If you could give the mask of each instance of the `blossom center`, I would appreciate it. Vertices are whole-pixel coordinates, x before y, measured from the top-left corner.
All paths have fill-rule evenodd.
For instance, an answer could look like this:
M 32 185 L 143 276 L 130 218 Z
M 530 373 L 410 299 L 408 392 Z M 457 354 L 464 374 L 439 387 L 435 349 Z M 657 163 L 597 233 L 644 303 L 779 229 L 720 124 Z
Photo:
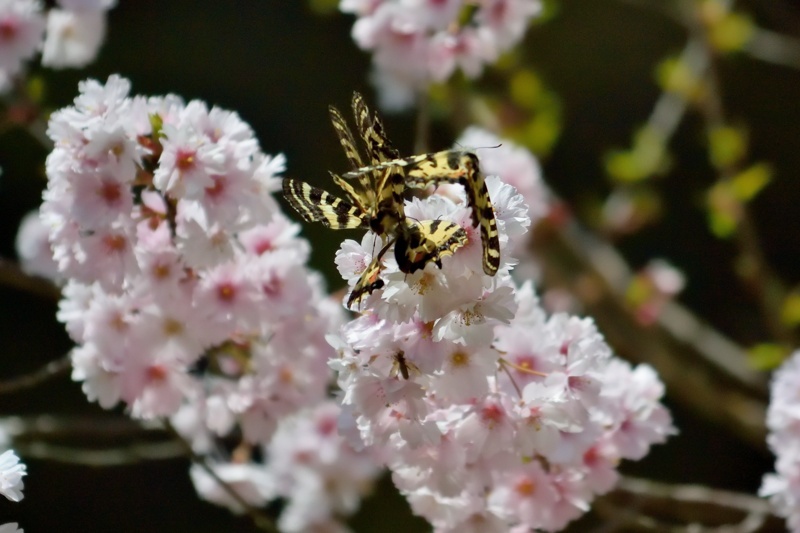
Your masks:
M 170 265 L 162 263 L 155 266 L 152 270 L 153 275 L 155 279 L 163 280 L 168 278 L 172 270 Z
M 5 41 L 12 41 L 18 32 L 18 25 L 16 20 L 10 19 L 6 19 L 1 21 L 0 22 L 0 40 Z
M 194 167 L 195 163 L 195 157 L 196 153 L 192 151 L 179 150 L 176 157 L 176 164 L 179 170 L 184 171 L 189 170 Z
M 212 198 L 219 198 L 226 189 L 225 184 L 226 180 L 224 176 L 212 176 L 211 178 L 213 181 L 213 186 L 205 189 L 206 195 Z
M 148 381 L 162 381 L 166 378 L 167 374 L 167 369 L 162 365 L 151 365 L 147 370 L 146 374 Z
M 502 420 L 504 415 L 503 411 L 499 406 L 495 404 L 491 404 L 483 408 L 481 414 L 483 419 L 490 422 L 494 423 L 498 423 Z
M 334 434 L 337 430 L 337 420 L 333 418 L 324 418 L 318 422 L 317 427 L 318 432 L 323 435 L 330 435 Z
M 294 373 L 290 368 L 284 367 L 280 371 L 279 376 L 279 380 L 284 384 L 292 384 L 294 381 Z
M 453 367 L 461 367 L 469 365 L 470 358 L 468 354 L 462 351 L 455 351 L 451 356 L 450 360 Z
M 112 252 L 120 252 L 124 250 L 126 246 L 126 240 L 124 236 L 120 235 L 108 235 L 104 237 L 103 242 L 107 249 Z
M 515 487 L 515 491 L 521 496 L 530 496 L 534 494 L 536 488 L 536 484 L 529 478 L 525 478 L 517 483 Z
M 99 196 L 108 204 L 114 204 L 118 202 L 122 194 L 120 184 L 107 181 L 103 182 L 98 192 Z
M 235 287 L 230 283 L 224 283 L 219 286 L 217 290 L 218 295 L 221 300 L 227 302 L 231 302 L 234 298 L 236 291 Z
M 175 319 L 166 319 L 163 323 L 163 332 L 168 336 L 173 336 L 181 334 L 184 330 L 183 324 Z
M 266 252 L 274 249 L 273 242 L 269 239 L 263 239 L 255 245 L 254 249 L 257 255 L 261 255 Z

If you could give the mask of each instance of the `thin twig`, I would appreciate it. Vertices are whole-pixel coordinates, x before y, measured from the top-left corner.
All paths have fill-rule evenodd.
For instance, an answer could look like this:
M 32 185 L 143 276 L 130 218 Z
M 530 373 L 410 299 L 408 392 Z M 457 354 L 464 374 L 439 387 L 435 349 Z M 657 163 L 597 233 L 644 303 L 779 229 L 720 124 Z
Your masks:
M 206 471 L 232 499 L 236 501 L 251 518 L 256 526 L 261 530 L 273 532 L 277 533 L 277 529 L 274 524 L 273 520 L 268 516 L 248 503 L 230 484 L 223 480 L 211 466 L 206 462 L 205 458 L 195 453 L 190 444 L 173 427 L 168 420 L 164 420 L 164 426 L 171 435 L 180 442 L 189 458 L 196 464 Z
M 91 449 L 73 447 L 44 442 L 32 442 L 15 444 L 15 450 L 23 457 L 91 467 L 112 467 L 129 465 L 156 460 L 164 460 L 173 459 L 185 456 L 185 452 L 182 446 L 174 441 L 165 441 L 161 442 L 137 442 L 111 448 Z
M 749 494 L 713 488 L 705 486 L 692 484 L 676 484 L 664 483 L 646 479 L 623 476 L 614 490 L 629 493 L 642 497 L 666 499 L 684 503 L 703 503 L 732 509 L 747 513 L 768 515 L 773 513 L 770 503 L 766 500 Z
M 517 393 L 518 397 L 521 398 L 523 397 L 522 392 L 516 381 L 508 369 L 508 362 L 501 358 L 499 362 L 502 369 L 505 372 Z
M 744 47 L 744 51 L 753 57 L 760 60 L 778 65 L 796 69 L 800 69 L 800 40 L 772 31 L 760 28 L 756 28 L 754 33 Z
M 783 324 L 780 314 L 780 310 L 787 293 L 786 288 L 769 264 L 761 245 L 754 221 L 746 204 L 742 203 L 739 219 L 734 235 L 741 256 L 748 267 L 737 271 L 742 279 L 753 291 L 766 325 L 774 338 L 790 346 L 797 344 L 792 331 Z M 721 92 L 721 84 L 715 61 L 715 51 L 709 41 L 705 28 L 699 19 L 696 2 L 689 0 L 684 2 L 687 21 L 693 40 L 701 45 L 708 58 L 708 66 L 705 77 L 705 93 L 699 104 L 700 110 L 705 120 L 707 133 L 710 137 L 712 132 L 728 125 Z M 719 165 L 717 178 L 719 183 L 728 184 L 742 171 L 737 162 Z
M 751 495 L 696 485 L 669 484 L 641 479 L 623 477 L 614 491 L 595 502 L 594 510 L 602 516 L 611 519 L 615 527 L 603 530 L 612 531 L 616 529 L 684 533 L 714 532 L 719 533 L 752 533 L 764 527 L 774 516 L 769 502 Z
M 6 380 L 0 381 L 0 395 L 13 393 L 25 389 L 34 387 L 49 380 L 57 377 L 69 370 L 71 361 L 69 355 L 66 355 L 61 358 L 50 362 L 31 373 Z
M 684 96 L 674 91 L 663 91 L 653 108 L 647 122 L 647 127 L 659 133 L 665 144 L 669 141 L 676 131 L 687 111 L 689 104 Z M 695 79 L 703 78 L 709 65 L 708 57 L 705 53 L 703 47 L 691 40 L 686 46 L 681 54 L 680 63 L 687 66 Z
M 800 40 L 791 36 L 759 27 L 754 27 L 753 32 L 748 41 L 743 45 L 742 52 L 755 59 L 776 65 L 800 70 Z M 687 27 L 686 20 L 674 6 L 661 0 L 617 0 L 617 2 L 632 6 L 656 13 L 670 21 L 685 28 Z M 724 5 L 728 9 L 731 3 L 727 1 Z
M 50 281 L 39 277 L 30 275 L 26 273 L 14 262 L 0 258 L 0 284 L 50 300 L 57 301 L 61 298 L 61 291 Z
M 666 305 L 656 324 L 645 328 L 633 316 L 623 297 L 624 291 L 632 275 L 623 258 L 610 244 L 591 235 L 573 222 L 555 226 L 544 221 L 537 226 L 532 243 L 534 253 L 541 264 L 544 286 L 565 288 L 581 302 L 586 312 L 594 318 L 609 343 L 620 354 L 631 361 L 649 363 L 657 369 L 672 398 L 711 420 L 726 426 L 756 448 L 765 450 L 766 377 L 748 366 L 745 353 L 741 348 L 695 316 L 687 309 L 673 302 Z
M 97 467 L 128 465 L 150 460 L 167 459 L 184 456 L 184 449 L 172 440 L 164 441 L 164 428 L 159 424 L 116 416 L 86 416 L 82 417 L 68 416 L 39 415 L 24 417 L 15 416 L 0 419 L 0 425 L 12 440 L 15 448 L 22 456 L 65 463 Z M 65 445 L 59 442 L 72 442 L 91 443 L 91 448 Z M 156 434 L 161 440 L 155 441 Z

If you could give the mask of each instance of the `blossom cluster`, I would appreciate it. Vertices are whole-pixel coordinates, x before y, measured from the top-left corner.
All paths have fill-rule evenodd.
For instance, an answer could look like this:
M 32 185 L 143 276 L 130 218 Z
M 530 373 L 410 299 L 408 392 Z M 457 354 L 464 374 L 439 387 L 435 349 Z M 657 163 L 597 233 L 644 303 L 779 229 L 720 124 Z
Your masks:
M 387 108 L 406 108 L 412 103 L 414 92 L 426 87 L 431 83 L 445 81 L 459 69 L 469 78 L 479 77 L 485 65 L 496 61 L 500 55 L 520 41 L 531 19 L 542 11 L 542 0 L 340 0 L 340 10 L 358 16 L 352 32 L 353 38 L 360 48 L 373 52 L 374 81 L 381 90 L 382 105 Z
M 273 499 L 280 498 L 287 502 L 281 514 L 278 525 L 281 532 L 323 531 L 345 531 L 344 526 L 334 518 L 351 515 L 358 508 L 362 496 L 370 487 L 381 470 L 376 460 L 370 454 L 356 451 L 339 435 L 337 426 L 340 410 L 338 403 L 330 400 L 282 419 L 271 442 L 260 449 L 268 460 L 265 464 L 249 463 L 235 463 L 215 464 L 212 469 L 249 504 L 258 508 Z M 190 472 L 198 493 L 205 499 L 227 507 L 236 512 L 242 512 L 242 508 L 219 484 L 215 479 L 196 464 Z
M 11 501 L 18 502 L 23 499 L 23 495 L 22 491 L 24 487 L 22 477 L 26 475 L 26 465 L 20 462 L 13 450 L 5 450 L 0 456 L 0 495 L 2 495 Z
M 60 277 L 66 280 L 58 316 L 77 345 L 72 352 L 73 374 L 89 399 L 108 409 L 122 402 L 134 418 L 171 417 L 173 424 L 200 454 L 214 453 L 221 478 L 253 471 L 265 471 L 270 466 L 253 462 L 250 457 L 280 456 L 281 452 L 257 453 L 259 447 L 268 447 L 285 418 L 303 412 L 313 419 L 320 403 L 326 400 L 331 373 L 326 363 L 334 352 L 324 339 L 325 332 L 343 322 L 343 309 L 326 298 L 321 276 L 306 267 L 310 245 L 298 236 L 299 227 L 283 215 L 271 193 L 279 187 L 285 158 L 263 154 L 251 128 L 235 113 L 171 95 L 160 97 L 129 96 L 130 82 L 112 75 L 104 85 L 92 80 L 82 82 L 73 106 L 54 112 L 47 131 L 55 145 L 46 162 L 48 184 L 40 211 Z M 296 494 L 286 484 L 272 483 L 274 490 L 256 490 L 248 479 L 245 484 L 255 500 Z M 221 437 L 240 442 L 236 456 L 223 460 Z M 200 493 L 216 501 L 201 477 L 194 475 Z M 353 509 L 355 496 L 344 506 L 331 504 L 331 513 Z M 316 482 L 324 486 L 325 465 L 321 465 Z M 305 484 L 314 483 L 313 468 L 307 468 Z M 343 444 L 330 437 L 325 443 L 332 449 Z M 342 466 L 348 452 L 336 448 Z M 324 519 L 321 507 L 315 516 L 317 523 Z M 40 248 L 34 241 L 21 248 Z M 354 493 L 364 489 L 363 478 Z
M 428 520 L 437 531 L 507 531 L 511 528 L 557 530 L 586 511 L 595 496 L 614 486 L 619 460 L 643 458 L 652 444 L 662 442 L 674 431 L 668 411 L 660 402 L 665 389 L 653 370 L 645 365 L 634 368 L 614 356 L 591 320 L 560 313 L 548 317 L 528 281 L 518 287 L 509 274 L 516 261 L 512 255 L 530 226 L 531 214 L 517 190 L 494 175 L 486 177 L 497 220 L 501 246 L 501 268 L 495 277 L 486 276 L 481 269 L 481 242 L 464 197 L 457 189 L 406 202 L 406 216 L 419 219 L 441 219 L 456 222 L 468 232 L 468 244 L 443 260 L 441 269 L 432 264 L 413 274 L 402 274 L 389 253 L 382 274 L 385 284 L 362 302 L 362 314 L 328 338 L 339 354 L 330 364 L 338 373 L 338 382 L 343 391 L 341 429 L 354 446 L 364 446 L 379 456 L 392 472 L 394 483 L 407 498 L 414 512 Z M 381 244 L 368 234 L 360 243 L 346 241 L 336 255 L 340 273 L 352 285 Z M 541 217 L 543 199 L 535 199 L 534 216 Z M 504 173 L 499 160 L 486 165 Z
M 106 11 L 116 5 L 116 0 L 57 0 L 58 7 L 53 7 L 45 12 L 39 0 L 0 0 L 0 91 L 7 90 L 12 79 L 20 73 L 25 63 L 41 51 L 43 65 L 51 68 L 82 67 L 93 61 L 105 37 L 106 25 Z
M 800 389 L 800 351 L 796 351 L 774 374 L 771 386 L 771 395 L 767 415 L 767 425 L 769 432 L 767 443 L 776 456 L 775 473 L 765 474 L 759 494 L 764 497 L 768 497 L 776 512 L 787 519 L 788 529 L 793 532 L 800 532 L 800 449 L 797 444 L 800 440 L 800 399 L 797 394 Z

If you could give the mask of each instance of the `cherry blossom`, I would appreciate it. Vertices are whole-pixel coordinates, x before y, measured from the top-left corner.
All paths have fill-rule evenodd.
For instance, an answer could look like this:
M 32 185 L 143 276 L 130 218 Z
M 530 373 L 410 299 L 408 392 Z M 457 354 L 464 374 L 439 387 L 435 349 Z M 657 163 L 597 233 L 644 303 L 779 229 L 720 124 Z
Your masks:
M 26 465 L 22 463 L 13 450 L 7 450 L 0 455 L 0 493 L 9 500 L 14 502 L 18 502 L 24 498 L 22 491 L 24 487 L 22 477 L 26 475 Z
M 369 455 L 348 449 L 335 431 L 339 407 L 326 401 L 331 373 L 326 363 L 334 353 L 324 335 L 344 323 L 343 308 L 328 300 L 321 276 L 306 267 L 311 246 L 299 236 L 299 227 L 282 214 L 271 192 L 280 189 L 277 174 L 285 169 L 285 158 L 263 154 L 252 130 L 237 114 L 195 101 L 185 103 L 175 96 L 147 97 L 130 95 L 130 83 L 116 74 L 103 83 L 91 80 L 81 83 L 73 106 L 54 112 L 47 130 L 55 145 L 47 160 L 48 185 L 39 214 L 49 242 L 36 227 L 20 238 L 20 246 L 34 262 L 36 249 L 52 249 L 57 275 L 66 280 L 58 315 L 77 346 L 71 352 L 74 380 L 79 381 L 88 399 L 109 410 L 122 402 L 130 416 L 139 419 L 168 418 L 198 453 L 214 452 L 212 468 L 248 505 L 261 506 L 280 496 L 289 502 L 282 522 L 288 530 L 306 530 L 306 525 L 338 524 L 336 517 L 354 512 L 379 468 Z M 314 427 L 327 430 L 313 445 L 328 446 L 332 452 L 322 463 L 310 464 L 290 483 L 282 467 L 290 463 L 287 430 L 313 435 Z M 195 465 L 190 474 L 200 497 L 238 512 L 244 509 L 206 471 Z M 239 438 L 240 448 L 221 454 L 227 442 Z M 264 459 L 250 460 L 243 450 Z
M 520 41 L 530 20 L 542 11 L 541 0 L 494 0 L 475 2 L 460 0 L 340 0 L 340 10 L 358 16 L 351 34 L 359 47 L 373 53 L 373 80 L 380 90 L 381 105 L 387 109 L 401 109 L 409 107 L 413 102 L 415 92 L 422 90 L 432 83 L 445 81 L 460 69 L 469 79 L 480 76 L 485 66 L 495 61 L 504 52 Z
M 545 311 L 529 282 L 519 286 L 510 275 L 532 219 L 523 195 L 502 180 L 504 168 L 499 160 L 494 167 L 501 175 L 487 178 L 501 243 L 501 268 L 494 277 L 484 275 L 481 264 L 481 240 L 472 222 L 463 187 L 443 186 L 426 198 L 406 201 L 406 215 L 418 219 L 444 219 L 462 226 L 471 241 L 441 262 L 407 275 L 399 271 L 388 252 L 381 275 L 386 283 L 362 303 L 361 314 L 327 339 L 338 355 L 328 365 L 338 373 L 338 385 L 344 390 L 340 424 L 349 442 L 380 456 L 415 513 L 427 519 L 437 531 L 559 530 L 588 510 L 593 499 L 613 488 L 620 459 L 641 459 L 653 444 L 664 442 L 674 431 L 669 414 L 660 402 L 665 390 L 652 369 L 646 366 L 633 367 L 614 356 L 591 319 Z M 345 241 L 336 256 L 340 272 L 351 287 L 380 244 L 368 235 L 361 242 Z M 511 147 L 509 159 L 519 158 L 527 174 L 518 180 L 536 204 L 544 207 L 544 190 L 533 167 L 536 161 Z
M 0 0 L 0 92 L 9 91 L 14 78 L 22 74 L 26 62 L 31 60 L 38 52 L 42 51 L 42 65 L 53 68 L 84 67 L 95 59 L 105 38 L 106 20 L 106 11 L 116 5 L 116 0 L 64 0 L 58 2 L 59 6 L 45 10 L 40 0 Z
M 764 497 L 768 497 L 777 514 L 786 518 L 788 527 L 793 532 L 800 531 L 800 455 L 797 444 L 800 427 L 800 406 L 798 402 L 797 391 L 800 386 L 800 352 L 795 351 L 774 374 L 771 386 L 771 395 L 767 415 L 767 425 L 769 433 L 766 441 L 776 457 L 775 473 L 765 474 L 759 494 Z

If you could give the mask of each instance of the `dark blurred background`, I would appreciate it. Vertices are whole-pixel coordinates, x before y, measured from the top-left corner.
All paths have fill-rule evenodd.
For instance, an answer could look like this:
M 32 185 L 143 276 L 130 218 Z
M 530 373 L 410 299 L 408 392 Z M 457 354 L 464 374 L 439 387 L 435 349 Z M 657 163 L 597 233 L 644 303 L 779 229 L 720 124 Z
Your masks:
M 313 12 L 304 0 L 173 1 L 123 0 L 110 12 L 108 38 L 97 61 L 84 71 L 48 71 L 34 68 L 46 80 L 47 102 L 56 108 L 69 104 L 77 93 L 77 82 L 90 76 L 104 81 L 113 72 L 131 79 L 134 94 L 156 95 L 171 93 L 237 111 L 255 130 L 265 153 L 285 153 L 289 175 L 313 182 L 327 180 L 327 169 L 344 169 L 345 163 L 326 116 L 329 103 L 346 110 L 353 89 L 376 101 L 368 82 L 369 56 L 357 49 L 349 36 L 353 18 L 334 12 L 323 15 Z M 611 189 L 601 161 L 608 149 L 629 145 L 633 129 L 645 121 L 659 92 L 652 73 L 657 62 L 685 46 L 685 31 L 658 14 L 619 0 L 558 0 L 554 18 L 530 30 L 524 44 L 523 59 L 561 100 L 563 134 L 543 162 L 547 184 L 575 207 L 604 197 Z M 22 458 L 28 465 L 24 500 L 19 505 L 0 500 L 0 522 L 17 521 L 29 533 L 56 531 L 252 531 L 250 522 L 196 499 L 184 460 L 163 460 L 103 469 Z M 718 328 L 746 346 L 767 339 L 753 301 L 741 291 L 731 269 L 735 251 L 729 242 L 717 240 L 707 230 L 703 193 L 715 181 L 704 146 L 702 121 L 690 113 L 670 145 L 674 155 L 672 171 L 657 185 L 665 200 L 665 218 L 617 244 L 635 268 L 655 257 L 665 257 L 688 274 L 688 286 L 680 299 Z M 757 226 L 769 260 L 788 284 L 800 282 L 799 188 L 797 171 L 800 167 L 800 71 L 765 64 L 742 55 L 721 61 L 722 91 L 729 114 L 749 127 L 752 159 L 771 162 L 776 178 L 753 204 Z M 726 432 L 675 408 L 674 413 L 681 434 L 637 464 L 623 465 L 623 471 L 676 482 L 695 482 L 753 493 L 759 485 L 762 473 L 771 468 L 770 456 L 746 446 Z M 0 377 L 24 374 L 68 352 L 71 344 L 55 318 L 55 302 L 0 286 Z M 0 135 L 0 257 L 14 257 L 13 241 L 20 218 L 40 203 L 46 149 L 20 130 Z M 38 414 L 112 416 L 87 403 L 78 386 L 64 378 L 33 390 L 0 398 L 0 416 Z M 355 531 L 426 531 L 426 525 L 413 517 L 386 479 L 352 522 Z M 793 0 L 739 2 L 760 25 L 800 37 L 800 7 Z M 312 266 L 326 273 L 332 290 L 343 286 L 332 265 L 339 237 L 314 226 L 304 227 L 313 245 Z M 414 118 L 408 114 L 386 117 L 387 128 L 401 152 L 411 153 Z M 448 147 L 458 134 L 440 122 L 434 125 L 433 149 Z

